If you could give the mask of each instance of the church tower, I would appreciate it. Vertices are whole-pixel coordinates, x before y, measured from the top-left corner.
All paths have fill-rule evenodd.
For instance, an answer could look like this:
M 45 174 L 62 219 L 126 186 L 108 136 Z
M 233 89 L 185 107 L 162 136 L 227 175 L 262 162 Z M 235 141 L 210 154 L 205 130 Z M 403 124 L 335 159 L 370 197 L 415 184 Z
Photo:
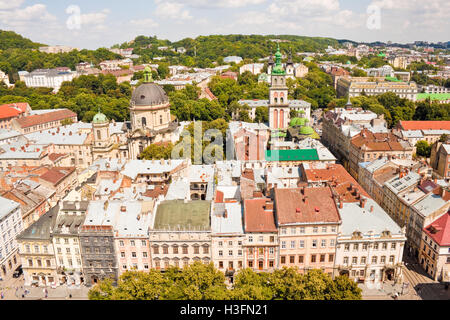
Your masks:
M 109 121 L 105 114 L 101 113 L 99 109 L 97 114 L 94 117 L 92 121 L 93 133 L 93 138 L 94 138 L 92 151 L 93 155 L 94 161 L 99 158 L 104 158 L 110 156 L 111 149 L 113 144 L 111 140 L 109 128 Z
M 294 63 L 292 58 L 292 54 L 293 53 L 289 52 L 288 60 L 286 64 L 286 74 L 288 78 L 296 79 L 295 78 Z
M 275 62 L 274 66 L 271 71 L 271 86 L 269 90 L 269 125 L 271 129 L 286 129 L 288 126 L 289 112 L 288 89 L 286 85 L 286 73 L 282 65 L 281 60 L 282 56 L 278 45 L 276 54 L 275 55 Z
M 168 97 L 162 87 L 153 82 L 151 67 L 146 67 L 144 73 L 144 82 L 133 91 L 130 103 L 130 111 L 131 129 L 128 135 L 129 143 L 129 157 L 132 159 L 137 159 L 138 155 L 147 147 L 153 143 L 170 142 L 173 137 L 173 133 L 177 127 L 177 123 L 171 121 L 170 105 Z

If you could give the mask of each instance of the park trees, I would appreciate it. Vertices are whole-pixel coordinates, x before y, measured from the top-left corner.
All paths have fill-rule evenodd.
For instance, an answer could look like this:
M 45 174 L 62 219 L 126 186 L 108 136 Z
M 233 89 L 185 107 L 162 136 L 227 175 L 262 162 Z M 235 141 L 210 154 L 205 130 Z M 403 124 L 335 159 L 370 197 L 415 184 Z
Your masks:
M 318 269 L 309 270 L 306 274 L 301 274 L 298 269 L 285 267 L 271 272 L 256 272 L 248 268 L 239 270 L 235 275 L 233 286 L 229 288 L 225 285 L 225 277 L 223 273 L 215 268 L 213 264 L 204 264 L 200 262 L 196 262 L 181 269 L 176 267 L 170 267 L 163 273 L 152 268 L 148 273 L 136 271 L 128 271 L 121 275 L 115 287 L 110 279 L 102 281 L 91 289 L 88 297 L 93 300 L 225 300 L 229 299 L 236 300 L 361 300 L 361 290 L 354 281 L 350 280 L 347 276 L 337 276 L 334 280 L 327 274 Z

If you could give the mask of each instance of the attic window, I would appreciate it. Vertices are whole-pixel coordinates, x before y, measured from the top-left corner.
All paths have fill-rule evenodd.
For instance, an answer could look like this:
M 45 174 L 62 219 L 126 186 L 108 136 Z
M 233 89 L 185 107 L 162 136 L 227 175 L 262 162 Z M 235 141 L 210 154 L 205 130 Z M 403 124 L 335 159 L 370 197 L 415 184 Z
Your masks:
M 145 97 L 146 96 L 142 95 L 140 97 L 141 100 L 145 99 Z

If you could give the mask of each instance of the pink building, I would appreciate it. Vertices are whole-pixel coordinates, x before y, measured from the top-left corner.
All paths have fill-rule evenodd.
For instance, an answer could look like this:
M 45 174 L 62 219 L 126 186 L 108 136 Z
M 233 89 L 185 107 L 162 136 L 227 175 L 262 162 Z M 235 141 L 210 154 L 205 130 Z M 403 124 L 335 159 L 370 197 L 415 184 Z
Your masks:
M 151 268 L 151 260 L 149 242 L 148 230 L 153 209 L 154 202 L 140 201 L 125 201 L 118 207 L 119 211 L 116 217 L 116 221 L 114 231 L 115 246 L 118 265 L 119 276 L 123 273 L 130 270 L 147 271 Z

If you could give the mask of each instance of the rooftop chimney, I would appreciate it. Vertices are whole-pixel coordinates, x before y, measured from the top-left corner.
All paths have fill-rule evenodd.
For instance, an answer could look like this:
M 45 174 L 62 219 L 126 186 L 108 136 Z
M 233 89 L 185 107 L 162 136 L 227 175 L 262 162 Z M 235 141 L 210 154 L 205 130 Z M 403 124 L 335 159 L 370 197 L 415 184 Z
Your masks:
M 367 199 L 363 198 L 360 199 L 360 204 L 361 208 L 364 208 L 365 206 L 365 202 L 366 204 Z

